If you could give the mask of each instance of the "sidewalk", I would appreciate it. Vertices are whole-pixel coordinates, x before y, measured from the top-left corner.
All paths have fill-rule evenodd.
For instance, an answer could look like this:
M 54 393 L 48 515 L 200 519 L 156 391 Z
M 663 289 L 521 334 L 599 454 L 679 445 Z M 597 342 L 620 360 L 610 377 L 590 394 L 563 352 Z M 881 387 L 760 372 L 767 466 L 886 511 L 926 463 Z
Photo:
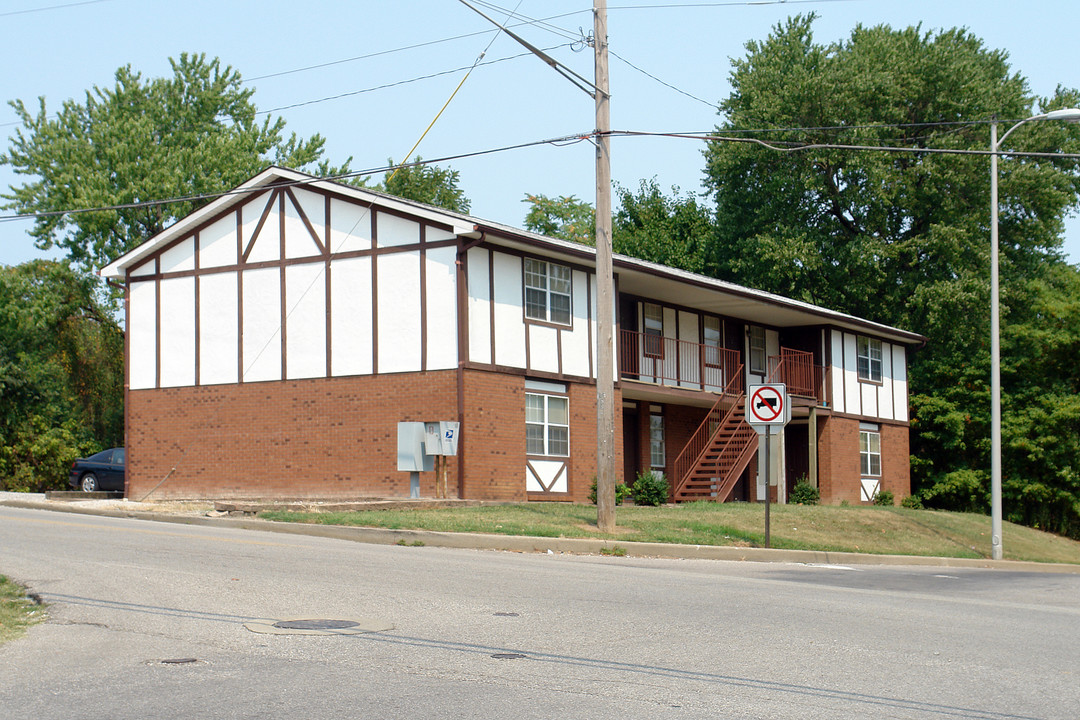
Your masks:
M 221 508 L 236 506 L 241 514 L 254 512 L 263 507 L 257 503 L 169 502 L 142 503 L 125 500 L 70 500 L 48 499 L 42 494 L 0 492 L 0 506 L 45 510 L 78 514 L 139 519 L 159 522 L 253 530 L 339 539 L 372 544 L 414 544 L 437 547 L 518 552 L 593 554 L 609 554 L 618 547 L 626 556 L 806 564 L 917 566 L 994 569 L 1003 571 L 1080 574 L 1080 565 L 1002 560 L 863 554 L 857 553 L 614 541 L 592 538 L 554 538 L 371 528 L 277 522 L 248 517 L 234 517 Z M 372 506 L 391 502 L 395 505 L 445 503 L 441 501 L 374 500 L 348 504 L 355 506 Z

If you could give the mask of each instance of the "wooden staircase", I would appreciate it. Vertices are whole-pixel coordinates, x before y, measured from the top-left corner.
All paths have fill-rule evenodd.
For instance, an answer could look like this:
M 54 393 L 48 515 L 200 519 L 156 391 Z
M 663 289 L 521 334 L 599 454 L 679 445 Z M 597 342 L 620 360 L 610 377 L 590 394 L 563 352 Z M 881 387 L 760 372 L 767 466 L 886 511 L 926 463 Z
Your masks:
M 676 460 L 674 468 L 676 479 L 674 498 L 676 502 L 699 500 L 726 501 L 742 473 L 757 450 L 758 435 L 745 420 L 745 393 L 741 392 L 741 369 L 728 387 L 740 388 L 737 395 L 724 391 Z M 723 406 L 730 403 L 725 412 Z

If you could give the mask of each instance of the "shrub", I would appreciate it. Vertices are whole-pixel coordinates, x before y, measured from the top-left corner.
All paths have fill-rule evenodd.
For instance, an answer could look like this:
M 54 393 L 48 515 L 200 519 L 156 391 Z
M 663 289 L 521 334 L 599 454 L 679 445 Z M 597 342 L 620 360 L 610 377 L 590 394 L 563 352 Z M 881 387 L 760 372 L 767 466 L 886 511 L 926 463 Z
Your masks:
M 632 494 L 631 490 L 622 482 L 617 482 L 615 486 L 615 499 L 616 505 L 621 505 L 624 499 Z M 589 501 L 593 504 L 597 504 L 597 478 L 593 476 L 590 492 L 588 496 Z
M 668 484 L 665 474 L 654 474 L 646 470 L 638 475 L 631 492 L 636 505 L 643 505 L 658 506 L 667 502 L 669 493 Z
M 894 506 L 894 496 L 892 492 L 887 490 L 879 490 L 879 492 L 874 496 L 873 503 L 878 506 Z
M 901 505 L 903 507 L 911 509 L 923 509 L 923 504 L 918 494 L 914 494 L 906 497 L 902 500 Z
M 810 484 L 805 478 L 801 478 L 795 485 L 789 497 L 789 503 L 808 505 L 818 505 L 820 501 L 820 493 L 819 489 Z

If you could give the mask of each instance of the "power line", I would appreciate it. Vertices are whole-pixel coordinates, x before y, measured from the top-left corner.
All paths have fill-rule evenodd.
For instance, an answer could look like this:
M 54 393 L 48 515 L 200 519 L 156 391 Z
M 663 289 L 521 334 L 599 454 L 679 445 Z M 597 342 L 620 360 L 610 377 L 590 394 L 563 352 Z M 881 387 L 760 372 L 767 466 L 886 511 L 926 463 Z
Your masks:
M 452 74 L 463 71 L 468 71 L 478 66 L 487 66 L 527 56 L 532 53 L 525 52 L 515 55 L 472 64 L 408 79 L 316 99 L 277 107 L 266 110 L 257 111 L 255 115 L 262 115 L 358 95 Z M 544 49 L 545 51 L 554 50 L 568 45 L 564 44 Z
M 52 10 L 69 8 L 74 7 L 101 3 L 111 1 L 109 0 L 84 0 L 80 2 L 75 2 L 58 5 L 14 11 L 9 11 L 0 13 L 0 17 L 5 17 L 43 12 Z
M 690 98 L 714 109 L 719 110 L 718 106 L 679 88 L 669 83 L 646 71 L 618 54 L 609 48 L 609 53 L 627 65 L 657 82 Z
M 398 163 L 394 165 L 355 171 L 330 176 L 318 177 L 278 184 L 273 187 L 288 187 L 301 186 L 326 181 L 343 181 L 395 170 L 465 159 L 549 144 L 561 147 L 588 140 L 594 133 L 590 130 L 584 133 L 567 135 L 541 140 L 531 141 L 482 150 L 462 153 L 424 160 Z M 205 200 L 210 200 L 235 195 L 242 195 L 263 191 L 267 188 L 240 188 L 219 192 L 86 208 L 79 208 L 0 216 L 0 223 L 113 210 L 134 209 Z

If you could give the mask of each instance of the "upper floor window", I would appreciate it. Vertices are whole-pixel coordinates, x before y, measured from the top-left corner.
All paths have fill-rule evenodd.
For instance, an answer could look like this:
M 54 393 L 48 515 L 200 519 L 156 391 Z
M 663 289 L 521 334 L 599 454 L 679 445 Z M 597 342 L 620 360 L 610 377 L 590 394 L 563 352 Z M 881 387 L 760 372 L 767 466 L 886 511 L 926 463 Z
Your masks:
M 571 284 L 572 270 L 568 267 L 526 257 L 524 266 L 525 274 L 525 317 L 530 319 L 566 325 L 571 325 Z
M 750 351 L 749 366 L 750 372 L 757 373 L 766 373 L 766 345 L 765 328 L 760 326 L 749 325 L 749 345 Z
M 716 367 L 720 366 L 720 349 L 722 345 L 722 324 L 719 318 L 708 316 L 703 317 L 703 332 L 705 360 L 706 364 Z
M 644 352 L 647 357 L 663 358 L 664 354 L 663 339 L 663 308 L 659 305 L 648 303 L 643 303 L 643 317 L 645 334 L 644 341 Z
M 569 456 L 569 429 L 568 398 L 542 394 L 526 393 L 526 419 L 527 455 Z
M 866 380 L 874 382 L 882 382 L 882 344 L 880 340 L 860 336 L 857 341 L 858 355 L 858 376 L 860 380 Z

